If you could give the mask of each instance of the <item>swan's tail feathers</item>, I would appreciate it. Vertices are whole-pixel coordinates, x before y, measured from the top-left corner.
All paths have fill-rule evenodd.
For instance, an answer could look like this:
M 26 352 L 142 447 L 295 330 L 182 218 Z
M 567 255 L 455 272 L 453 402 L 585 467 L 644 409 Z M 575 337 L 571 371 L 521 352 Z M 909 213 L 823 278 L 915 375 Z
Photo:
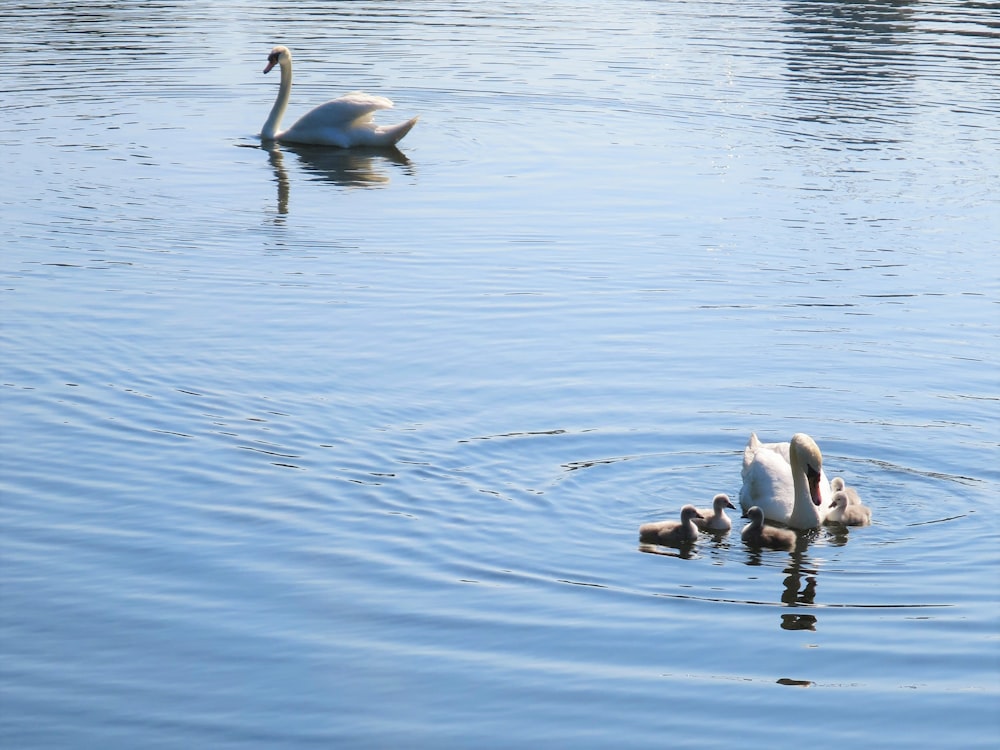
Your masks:
M 384 132 L 390 145 L 394 145 L 407 135 L 416 124 L 420 116 L 415 116 L 409 120 L 401 123 L 383 128 Z
M 747 471 L 761 445 L 760 441 L 755 432 L 752 432 L 743 453 L 743 459 L 742 478 L 746 480 Z

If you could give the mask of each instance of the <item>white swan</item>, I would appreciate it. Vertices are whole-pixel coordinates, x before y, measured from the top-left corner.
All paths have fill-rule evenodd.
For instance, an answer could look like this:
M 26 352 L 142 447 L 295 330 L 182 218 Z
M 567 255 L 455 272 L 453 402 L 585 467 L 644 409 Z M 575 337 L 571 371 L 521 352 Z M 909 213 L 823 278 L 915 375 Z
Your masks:
M 356 146 L 385 147 L 394 145 L 407 134 L 417 122 L 417 117 L 395 125 L 377 126 L 371 120 L 377 110 L 392 108 L 394 104 L 388 98 L 370 95 L 362 92 L 353 92 L 320 105 L 308 112 L 286 130 L 279 132 L 280 123 L 288 104 L 292 83 L 292 60 L 290 51 L 285 46 L 277 46 L 272 49 L 263 73 L 267 73 L 276 65 L 280 65 L 280 85 L 278 94 L 260 134 L 261 139 L 304 144 L 332 146 L 347 148 Z
M 871 521 L 871 509 L 863 504 L 851 502 L 848 494 L 841 490 L 834 493 L 831 508 L 825 520 L 826 523 L 838 523 L 847 526 L 862 526 L 869 525 Z
M 780 550 L 792 550 L 796 547 L 797 535 L 792 531 L 780 528 L 765 526 L 764 521 L 764 514 L 761 508 L 753 506 L 747 512 L 750 521 L 741 532 L 741 539 L 750 547 L 767 547 Z
M 639 530 L 640 542 L 644 543 L 674 546 L 694 541 L 699 536 L 699 531 L 695 524 L 693 519 L 700 519 L 701 515 L 696 507 L 692 505 L 684 505 L 681 510 L 681 522 L 665 521 L 649 523 L 642 525 Z
M 765 518 L 798 529 L 816 528 L 822 523 L 829 509 L 832 496 L 829 483 L 822 469 L 822 455 L 814 440 L 804 433 L 797 433 L 789 443 L 762 444 L 753 432 L 744 451 L 742 475 L 743 483 L 740 493 L 740 504 L 745 512 L 755 505 L 761 509 Z
M 725 508 L 735 509 L 728 495 L 720 493 L 713 498 L 713 506 L 711 510 L 698 509 L 702 519 L 694 519 L 695 524 L 700 530 L 715 531 L 728 531 L 732 528 L 732 524 L 731 520 L 725 512 Z

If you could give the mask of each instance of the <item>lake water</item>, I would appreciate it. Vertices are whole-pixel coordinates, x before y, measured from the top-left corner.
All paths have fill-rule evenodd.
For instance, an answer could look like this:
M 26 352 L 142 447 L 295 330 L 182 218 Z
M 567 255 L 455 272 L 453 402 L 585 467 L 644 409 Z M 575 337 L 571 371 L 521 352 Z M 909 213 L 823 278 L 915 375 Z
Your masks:
M 6 173 L 0 189 L 2 339 L 0 489 L 0 745 L 11 748 L 486 747 L 772 747 L 788 738 L 811 747 L 996 747 L 1000 698 L 1000 4 L 993 2 L 499 2 L 12 2 L 0 18 Z M 847 478 L 873 509 L 873 526 L 806 534 L 795 553 L 746 550 L 735 532 L 685 551 L 638 546 L 637 526 L 740 488 L 741 451 L 752 429 L 771 442 L 805 430 L 822 446 L 827 472 Z M 256 137 L 277 91 L 277 75 L 260 73 L 276 43 L 291 46 L 297 67 L 289 117 L 354 88 L 392 97 L 381 123 L 422 117 L 395 153 L 261 147 Z

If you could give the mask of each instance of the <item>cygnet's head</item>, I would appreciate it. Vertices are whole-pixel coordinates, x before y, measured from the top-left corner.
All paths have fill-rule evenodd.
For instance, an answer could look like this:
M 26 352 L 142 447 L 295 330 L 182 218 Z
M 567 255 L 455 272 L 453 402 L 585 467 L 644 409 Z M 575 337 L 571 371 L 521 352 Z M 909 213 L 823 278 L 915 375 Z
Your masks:
M 753 506 L 747 510 L 747 516 L 753 525 L 763 525 L 764 519 L 764 512 L 759 506 Z
M 682 522 L 686 523 L 696 518 L 703 519 L 703 517 L 695 506 L 689 504 L 682 507 L 681 512 L 681 518 Z
M 849 499 L 846 493 L 842 490 L 833 493 L 831 504 L 831 510 L 837 508 L 846 509 L 849 504 Z
M 820 506 L 822 502 L 819 485 L 822 471 L 822 455 L 818 446 L 811 437 L 803 433 L 796 433 L 792 438 L 790 445 L 790 460 L 794 474 L 797 465 L 805 473 L 810 496 L 814 505 Z
M 735 509 L 735 508 L 727 494 L 719 493 L 713 499 L 713 507 L 716 514 L 721 514 L 725 508 Z
M 842 477 L 835 477 L 830 481 L 831 491 L 836 492 L 845 489 L 845 483 Z

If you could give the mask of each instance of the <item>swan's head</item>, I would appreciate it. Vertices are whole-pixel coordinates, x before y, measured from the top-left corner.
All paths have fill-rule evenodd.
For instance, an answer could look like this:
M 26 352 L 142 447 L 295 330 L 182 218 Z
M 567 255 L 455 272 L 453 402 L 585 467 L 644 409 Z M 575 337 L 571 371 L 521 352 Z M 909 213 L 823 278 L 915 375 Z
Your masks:
M 266 75 L 275 65 L 288 65 L 291 61 L 291 54 L 288 48 L 280 45 L 274 47 L 268 55 L 267 64 L 263 71 Z
M 703 519 L 703 517 L 695 506 L 691 505 L 684 505 L 681 510 L 681 519 L 683 523 L 687 523 L 696 518 L 699 519 Z
M 724 508 L 736 509 L 732 503 L 727 495 L 723 493 L 719 493 L 713 499 L 713 507 L 716 514 L 721 514 Z
M 822 469 L 822 457 L 819 447 L 811 437 L 803 433 L 797 433 L 792 438 L 790 445 L 790 455 L 792 466 L 794 472 L 796 465 L 804 472 L 807 480 L 810 497 L 814 505 L 820 506 L 822 502 L 820 491 L 820 481 Z

